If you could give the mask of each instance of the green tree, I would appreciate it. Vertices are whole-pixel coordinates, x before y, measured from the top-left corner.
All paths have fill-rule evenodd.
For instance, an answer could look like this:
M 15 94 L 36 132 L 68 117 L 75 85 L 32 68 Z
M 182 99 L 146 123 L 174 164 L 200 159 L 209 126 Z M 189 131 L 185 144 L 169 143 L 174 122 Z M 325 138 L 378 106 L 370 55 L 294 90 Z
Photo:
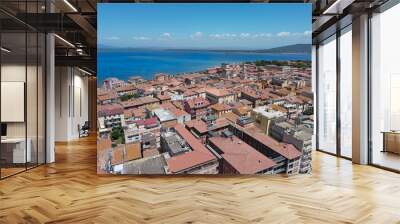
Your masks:
M 110 132 L 111 140 L 117 144 L 124 144 L 125 142 L 124 133 L 122 127 L 113 127 L 111 133 Z

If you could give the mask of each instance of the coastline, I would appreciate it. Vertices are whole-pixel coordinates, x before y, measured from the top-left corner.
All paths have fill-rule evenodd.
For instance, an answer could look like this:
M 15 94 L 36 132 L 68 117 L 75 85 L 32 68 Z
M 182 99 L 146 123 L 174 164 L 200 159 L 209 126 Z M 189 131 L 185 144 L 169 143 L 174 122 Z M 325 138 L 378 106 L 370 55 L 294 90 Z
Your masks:
M 120 79 L 126 79 L 132 76 L 140 76 L 146 80 L 152 80 L 155 74 L 162 73 L 166 73 L 172 75 L 178 75 L 186 73 L 192 73 L 206 70 L 209 68 L 221 66 L 222 63 L 231 64 L 237 64 L 252 61 L 264 60 L 269 61 L 311 61 L 311 54 L 291 53 L 258 53 L 228 52 L 230 53 L 211 51 L 187 51 L 164 50 L 148 49 L 128 49 L 116 50 L 98 51 L 98 82 L 101 83 L 106 77 L 116 77 Z M 117 75 L 115 71 L 119 71 Z

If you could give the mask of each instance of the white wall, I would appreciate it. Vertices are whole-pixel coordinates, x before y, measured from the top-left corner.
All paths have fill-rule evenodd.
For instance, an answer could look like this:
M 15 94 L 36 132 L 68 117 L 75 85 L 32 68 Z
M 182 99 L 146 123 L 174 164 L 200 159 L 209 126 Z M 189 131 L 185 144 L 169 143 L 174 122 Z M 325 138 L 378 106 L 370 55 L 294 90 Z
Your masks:
M 55 141 L 70 141 L 79 138 L 78 125 L 83 125 L 85 121 L 88 121 L 88 78 L 82 75 L 85 75 L 75 68 L 67 67 L 56 67 L 56 77 L 55 84 L 56 88 L 55 95 Z
M 24 65 L 12 64 L 6 64 L 1 66 L 1 81 L 12 81 L 25 82 L 26 68 L 24 63 Z M 10 137 L 25 137 L 25 122 L 11 122 L 7 123 L 7 136 Z M 1 108 L 1 110 L 6 110 L 6 108 Z

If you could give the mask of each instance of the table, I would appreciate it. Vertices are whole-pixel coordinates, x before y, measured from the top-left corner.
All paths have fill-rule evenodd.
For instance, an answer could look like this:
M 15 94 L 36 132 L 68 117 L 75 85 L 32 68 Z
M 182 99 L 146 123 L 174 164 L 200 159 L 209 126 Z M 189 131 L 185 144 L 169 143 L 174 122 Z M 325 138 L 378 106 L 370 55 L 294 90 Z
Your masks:
M 393 153 L 400 154 L 400 131 L 384 131 L 383 134 L 383 152 L 389 152 Z
M 19 138 L 4 138 L 6 139 L 1 139 L 1 156 L 6 162 L 7 163 L 19 164 L 29 162 L 31 162 L 31 156 L 32 158 L 31 151 L 31 139 Z M 28 143 L 25 152 L 25 148 L 26 142 Z

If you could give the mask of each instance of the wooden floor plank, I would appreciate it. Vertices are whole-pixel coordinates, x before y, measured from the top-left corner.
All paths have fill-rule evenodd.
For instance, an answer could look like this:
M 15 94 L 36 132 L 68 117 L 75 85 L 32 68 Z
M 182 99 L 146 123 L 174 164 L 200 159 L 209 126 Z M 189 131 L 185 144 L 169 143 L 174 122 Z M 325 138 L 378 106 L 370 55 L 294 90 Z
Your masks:
M 56 163 L 40 167 L 0 181 L 0 223 L 386 223 L 400 223 L 400 175 L 368 166 L 355 165 L 348 161 L 318 152 L 313 154 L 313 174 L 293 176 L 289 178 L 277 176 L 205 177 L 200 176 L 188 177 L 168 177 L 100 176 L 96 175 L 96 138 L 90 137 L 67 144 L 57 144 L 56 155 Z

